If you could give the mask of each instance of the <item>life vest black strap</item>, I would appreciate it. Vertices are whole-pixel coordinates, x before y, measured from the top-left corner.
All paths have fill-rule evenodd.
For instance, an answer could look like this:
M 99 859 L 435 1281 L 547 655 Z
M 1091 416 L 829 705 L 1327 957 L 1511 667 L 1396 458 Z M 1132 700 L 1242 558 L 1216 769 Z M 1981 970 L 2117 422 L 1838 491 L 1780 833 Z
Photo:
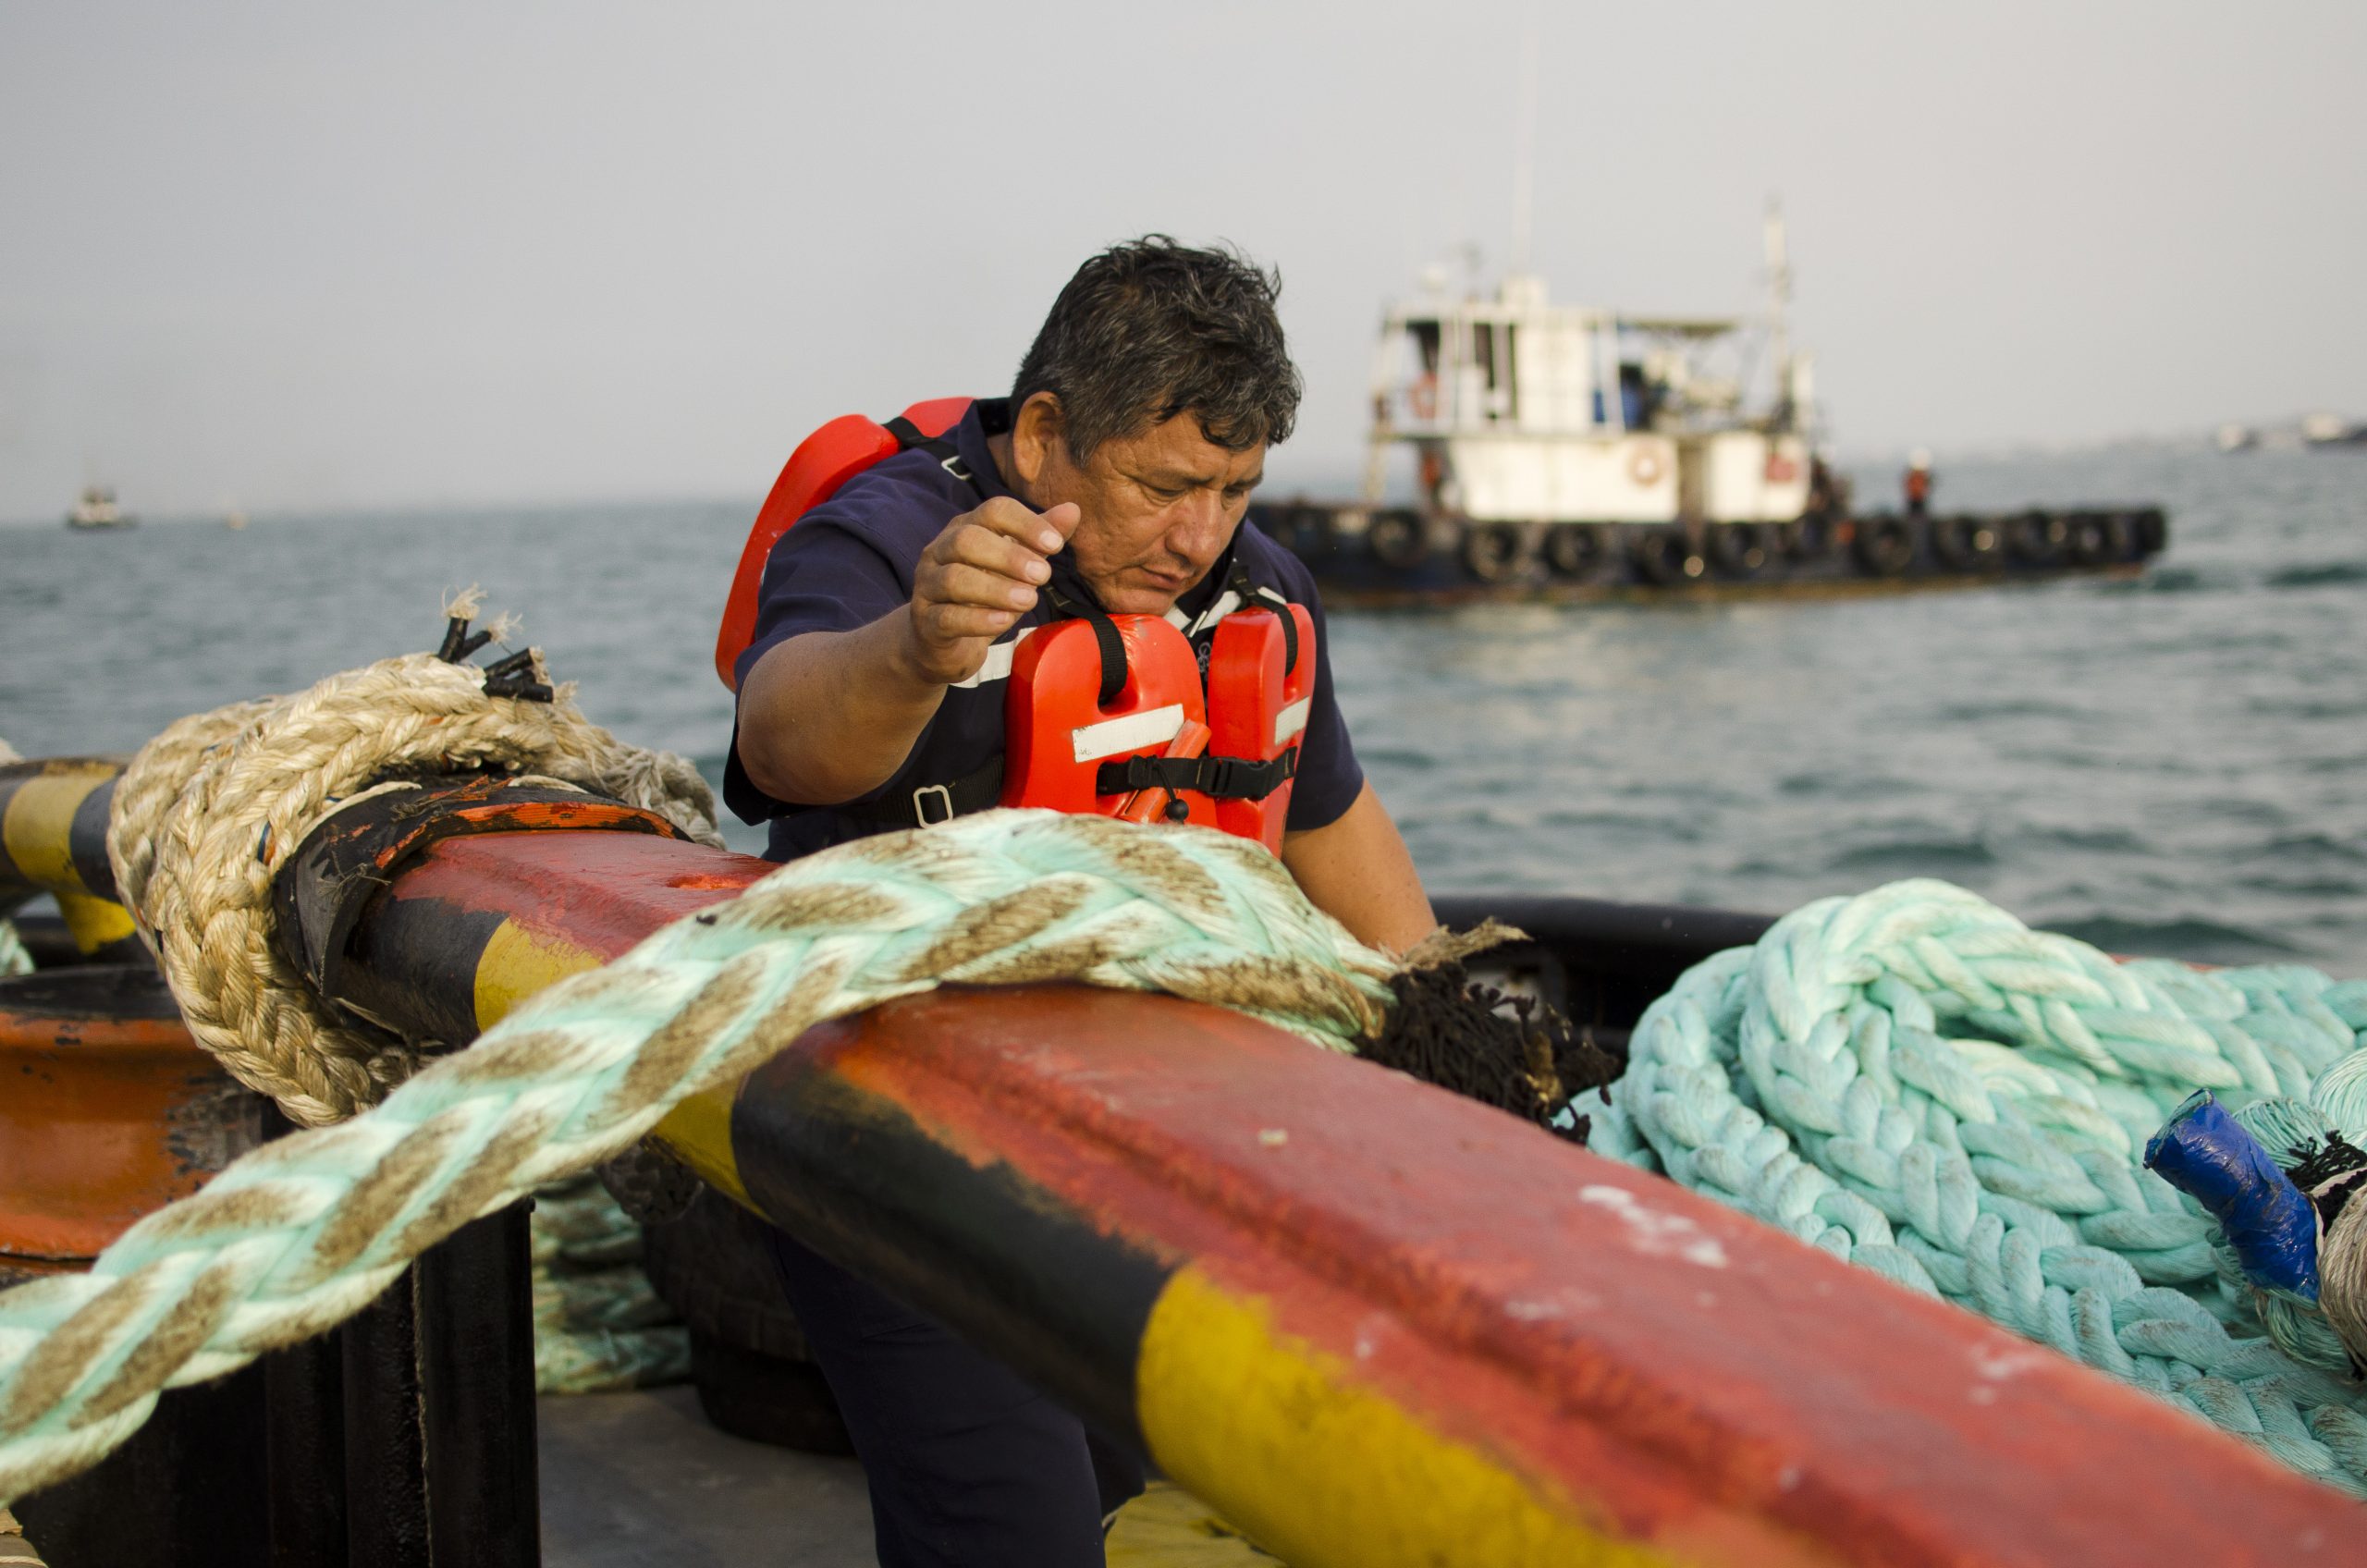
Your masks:
M 1004 760 L 1000 754 L 979 769 L 950 783 L 923 785 L 907 792 L 898 791 L 875 801 L 833 808 L 865 824 L 886 829 L 933 827 L 961 816 L 992 808 L 999 803 L 1004 774 Z
M 1300 655 L 1298 628 L 1286 596 L 1277 590 L 1254 580 L 1235 552 L 1227 585 L 1239 598 L 1244 608 L 1261 607 L 1269 609 L 1280 617 L 1285 639 L 1285 677 L 1294 672 Z
M 1128 662 L 1123 641 L 1110 616 L 1094 599 L 1089 591 L 1071 594 L 1057 581 L 1047 589 L 1048 599 L 1058 618 L 1084 619 L 1093 628 L 1098 648 L 1100 674 L 1098 705 L 1106 709 L 1117 699 L 1128 678 Z
M 943 468 L 956 479 L 977 489 L 975 477 L 961 458 L 958 447 L 949 436 L 929 436 L 900 413 L 884 422 L 883 427 L 897 440 L 899 451 L 923 450 L 937 458 Z
M 1192 790 L 1218 799 L 1262 800 L 1294 777 L 1298 748 L 1294 746 L 1273 759 L 1255 762 L 1242 758 L 1206 755 L 1190 758 L 1139 756 L 1102 763 L 1096 775 L 1096 792 L 1102 795 L 1115 795 L 1155 787 L 1175 791 Z

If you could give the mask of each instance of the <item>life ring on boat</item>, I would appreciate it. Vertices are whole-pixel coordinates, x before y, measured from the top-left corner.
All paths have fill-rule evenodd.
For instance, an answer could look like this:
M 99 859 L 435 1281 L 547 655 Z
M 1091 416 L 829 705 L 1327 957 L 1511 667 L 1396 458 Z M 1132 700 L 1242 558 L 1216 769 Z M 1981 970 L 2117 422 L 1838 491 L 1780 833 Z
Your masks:
M 1529 562 L 1529 549 L 1525 529 L 1512 522 L 1479 522 L 1465 524 L 1459 555 L 1466 570 L 1482 582 L 1502 583 L 1515 578 Z
M 1435 419 L 1438 410 L 1438 391 L 1437 379 L 1434 374 L 1425 374 L 1416 379 L 1408 387 L 1406 397 L 1409 410 L 1417 420 L 1428 421 Z
M 2009 546 L 2015 557 L 2034 566 L 2051 565 L 2060 558 L 2068 536 L 2068 526 L 2063 519 L 2034 508 L 2016 518 L 2008 525 Z
M 1993 570 L 2005 554 L 2005 541 L 2003 530 L 1990 519 L 1960 515 L 1936 519 L 1929 525 L 1934 551 L 1943 562 L 1958 570 Z
M 1650 445 L 1637 445 L 1631 448 L 1626 463 L 1627 475 L 1639 487 L 1650 488 L 1660 481 L 1664 472 L 1664 463 L 1659 451 Z
M 1429 554 L 1429 543 L 1423 520 L 1417 514 L 1404 509 L 1377 512 L 1367 528 L 1366 547 L 1377 563 L 1393 570 L 1406 570 L 1419 564 Z
M 1682 528 L 1656 527 L 1636 531 L 1629 551 L 1638 575 L 1652 584 L 1669 586 L 1702 578 L 1708 566 L 1702 556 L 1695 551 Z
M 1914 561 L 1917 549 L 1916 533 L 1907 519 L 1890 513 L 1861 520 L 1858 524 L 1853 547 L 1858 561 L 1871 574 L 1882 578 L 1901 576 Z
M 1611 552 L 1605 525 L 1591 523 L 1573 523 L 1552 526 L 1546 531 L 1542 551 L 1549 569 L 1555 576 L 1574 580 L 1585 579 L 1600 570 Z
M 1771 555 L 1767 526 L 1756 522 L 1715 523 L 1708 529 L 1704 550 L 1710 562 L 1722 576 L 1738 579 L 1753 578 L 1766 566 Z

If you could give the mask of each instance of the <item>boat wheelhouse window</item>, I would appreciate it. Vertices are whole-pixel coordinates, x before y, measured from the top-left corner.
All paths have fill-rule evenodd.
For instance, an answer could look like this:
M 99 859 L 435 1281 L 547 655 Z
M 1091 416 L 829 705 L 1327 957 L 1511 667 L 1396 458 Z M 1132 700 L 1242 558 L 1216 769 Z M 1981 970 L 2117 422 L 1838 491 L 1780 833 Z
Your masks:
M 1420 361 L 1421 374 L 1427 376 L 1435 376 L 1439 367 L 1441 336 L 1440 323 L 1434 320 L 1421 320 L 1409 323 L 1408 329 L 1416 343 Z
M 1487 420 L 1510 419 L 1514 413 L 1513 325 L 1480 321 L 1471 323 L 1472 364 L 1478 373 L 1478 412 Z
M 1657 410 L 1658 401 L 1642 364 L 1637 361 L 1623 361 L 1618 368 L 1623 422 L 1630 429 L 1648 429 Z

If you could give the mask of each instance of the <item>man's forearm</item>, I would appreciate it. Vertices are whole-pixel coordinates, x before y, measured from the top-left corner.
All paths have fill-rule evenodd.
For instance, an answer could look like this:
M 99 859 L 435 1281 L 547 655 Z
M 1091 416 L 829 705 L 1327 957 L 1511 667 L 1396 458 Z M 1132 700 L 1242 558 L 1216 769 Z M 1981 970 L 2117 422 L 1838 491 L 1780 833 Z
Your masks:
M 1376 792 L 1367 781 L 1348 811 L 1325 827 L 1286 835 L 1281 857 L 1312 903 L 1341 921 L 1361 941 L 1402 954 L 1435 928 L 1436 921 L 1409 851 Z
M 912 668 L 908 609 L 901 607 L 868 625 L 843 632 L 811 632 L 792 638 L 766 653 L 744 681 L 739 704 L 739 753 L 751 782 L 773 799 L 800 805 L 831 805 L 858 797 L 885 781 L 904 763 L 921 732 L 941 704 L 947 688 Z

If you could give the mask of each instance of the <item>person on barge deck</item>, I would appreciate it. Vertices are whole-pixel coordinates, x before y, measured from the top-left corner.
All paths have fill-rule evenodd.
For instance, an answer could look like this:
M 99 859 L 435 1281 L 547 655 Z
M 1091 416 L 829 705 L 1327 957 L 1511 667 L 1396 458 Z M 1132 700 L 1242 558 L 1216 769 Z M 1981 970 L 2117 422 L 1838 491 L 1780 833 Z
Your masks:
M 1274 306 L 1280 279 L 1233 252 L 1188 248 L 1156 234 L 1091 257 L 1061 291 L 1005 399 L 980 399 L 942 440 L 918 443 L 856 476 L 783 534 L 765 567 L 754 641 L 739 659 L 739 704 L 724 792 L 743 820 L 770 823 L 768 858 L 786 860 L 836 843 L 994 804 L 1003 760 L 1006 692 L 1018 640 L 1067 613 L 1164 616 L 1188 638 L 1206 680 L 1216 625 L 1254 593 L 1307 608 L 1316 676 L 1291 779 L 1280 856 L 1307 896 L 1366 941 L 1403 951 L 1436 924 L 1405 845 L 1357 762 L 1335 698 L 1316 584 L 1301 562 L 1244 521 L 1269 447 L 1290 435 L 1301 387 Z M 1142 1486 L 1141 1464 L 932 1320 L 776 1231 L 771 1242 L 789 1295 L 866 1469 L 881 1568 L 1081 1568 L 1099 1564 L 1109 1516 Z

